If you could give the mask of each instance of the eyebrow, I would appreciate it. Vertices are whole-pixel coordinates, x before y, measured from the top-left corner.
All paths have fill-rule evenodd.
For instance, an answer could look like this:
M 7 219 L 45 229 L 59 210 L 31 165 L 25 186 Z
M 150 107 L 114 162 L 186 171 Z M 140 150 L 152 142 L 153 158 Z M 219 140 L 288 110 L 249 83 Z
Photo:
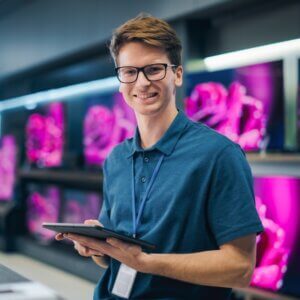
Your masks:
M 118 66 L 115 68 L 126 67 L 141 68 L 145 68 L 143 67 L 159 64 L 165 64 L 169 65 L 169 63 L 167 62 L 154 62 L 156 63 L 147 64 L 143 66 L 139 67 L 130 65 Z

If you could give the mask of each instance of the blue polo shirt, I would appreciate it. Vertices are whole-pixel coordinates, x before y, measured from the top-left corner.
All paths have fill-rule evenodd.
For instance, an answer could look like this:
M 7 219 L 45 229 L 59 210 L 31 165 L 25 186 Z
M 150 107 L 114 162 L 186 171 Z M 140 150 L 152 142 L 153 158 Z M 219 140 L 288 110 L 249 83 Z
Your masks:
M 222 244 L 246 235 L 261 232 L 263 228 L 255 208 L 251 171 L 241 148 L 236 144 L 203 124 L 195 123 L 188 119 L 181 110 L 161 139 L 153 147 L 145 149 L 141 148 L 138 129 L 134 138 L 129 139 L 115 147 L 107 159 L 104 166 L 104 204 L 98 220 L 106 227 L 131 236 L 133 231 L 132 212 L 132 160 L 134 161 L 136 202 L 136 207 L 139 208 L 140 202 L 159 159 L 163 153 L 165 156 L 144 208 L 140 224 L 137 230 L 137 237 L 156 245 L 155 253 L 189 253 L 219 249 Z M 190 284 L 160 276 L 138 273 L 131 294 L 131 299 L 227 299 L 232 289 Z M 103 299 L 121 299 L 111 294 L 120 263 L 114 259 L 110 259 L 110 265 L 97 284 L 94 295 L 94 300 Z

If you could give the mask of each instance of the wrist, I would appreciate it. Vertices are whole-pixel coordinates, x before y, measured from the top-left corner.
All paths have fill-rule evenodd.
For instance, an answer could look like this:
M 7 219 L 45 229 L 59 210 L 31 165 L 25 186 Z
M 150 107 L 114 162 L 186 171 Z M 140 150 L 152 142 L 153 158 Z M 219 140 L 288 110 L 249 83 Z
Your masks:
M 145 269 L 144 273 L 148 273 L 151 274 L 159 275 L 158 271 L 161 270 L 161 263 L 159 259 L 159 255 L 155 254 L 146 254 L 145 263 Z

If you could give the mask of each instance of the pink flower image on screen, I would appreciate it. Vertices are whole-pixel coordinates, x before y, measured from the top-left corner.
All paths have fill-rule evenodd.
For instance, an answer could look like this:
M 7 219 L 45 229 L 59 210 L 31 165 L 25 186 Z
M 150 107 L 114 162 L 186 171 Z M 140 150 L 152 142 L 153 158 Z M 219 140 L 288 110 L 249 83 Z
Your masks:
M 286 233 L 283 228 L 282 228 L 272 220 L 266 217 L 267 205 L 263 204 L 260 198 L 256 196 L 256 207 L 264 227 L 264 231 L 257 239 L 257 256 L 258 254 L 257 264 L 252 277 L 251 285 L 274 290 L 278 290 L 282 286 L 284 273 L 286 272 L 289 253 L 289 249 L 284 246 L 286 237 Z
M 32 192 L 29 196 L 27 200 L 27 227 L 30 233 L 38 239 L 44 242 L 48 242 L 54 239 L 55 233 L 52 231 L 43 228 L 42 225 L 43 222 L 58 222 L 60 205 L 60 196 L 59 189 L 54 187 L 48 187 L 44 193 Z
M 83 194 L 82 192 L 78 192 L 80 197 L 85 199 L 75 199 L 74 196 L 69 199 L 67 195 L 67 203 L 64 209 L 63 217 L 63 222 L 70 223 L 82 223 L 88 219 L 98 219 L 102 204 L 102 199 L 100 195 L 96 193 L 89 193 Z
M 295 252 L 298 246 L 300 227 L 300 221 L 299 217 L 300 209 L 300 179 L 286 176 L 274 176 L 270 177 L 258 177 L 254 178 L 254 187 L 256 198 L 256 207 L 263 224 L 265 231 L 257 238 L 257 265 L 252 278 L 252 285 L 263 288 L 273 290 L 278 290 L 281 286 L 285 287 L 285 274 L 289 273 L 289 268 L 293 269 L 292 263 L 297 262 L 298 253 Z
M 228 91 L 221 83 L 211 82 L 201 83 L 195 86 L 190 96 L 185 99 L 185 111 L 188 117 L 194 121 L 201 122 L 223 134 L 235 142 L 239 143 L 244 150 L 256 150 L 260 148 L 260 144 L 266 132 L 266 117 L 263 111 L 263 105 L 261 101 L 246 94 L 246 87 L 236 81 L 229 86 Z
M 46 116 L 36 113 L 31 115 L 28 120 L 26 127 L 26 153 L 28 161 L 35 164 L 40 167 L 51 167 L 60 166 L 62 162 L 63 150 L 64 142 L 63 138 L 64 132 L 64 112 L 62 103 L 51 103 L 49 106 L 49 110 Z
M 16 177 L 16 169 L 17 153 L 17 149 L 16 142 L 14 137 L 10 135 L 2 136 L 1 142 L 0 155 L 0 201 L 4 200 L 5 201 L 11 200 L 13 196 L 14 188 Z
M 111 109 L 102 105 L 97 105 L 90 107 L 84 121 L 84 154 L 87 165 L 96 165 L 101 166 L 106 158 L 115 146 L 127 138 L 133 136 L 136 125 L 136 120 L 133 111 L 128 107 L 120 93 L 119 93 L 114 96 L 114 107 Z

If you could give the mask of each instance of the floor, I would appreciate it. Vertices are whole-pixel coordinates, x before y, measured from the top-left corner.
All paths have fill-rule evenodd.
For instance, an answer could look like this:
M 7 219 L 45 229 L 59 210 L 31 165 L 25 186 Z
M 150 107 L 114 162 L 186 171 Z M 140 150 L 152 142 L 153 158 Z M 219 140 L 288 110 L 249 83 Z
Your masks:
M 56 291 L 63 299 L 68 300 L 87 300 L 93 298 L 93 291 L 95 284 L 86 280 L 84 280 L 78 277 L 60 270 L 38 261 L 32 259 L 26 256 L 17 254 L 9 254 L 0 252 L 0 263 L 29 279 L 39 282 L 43 284 Z

